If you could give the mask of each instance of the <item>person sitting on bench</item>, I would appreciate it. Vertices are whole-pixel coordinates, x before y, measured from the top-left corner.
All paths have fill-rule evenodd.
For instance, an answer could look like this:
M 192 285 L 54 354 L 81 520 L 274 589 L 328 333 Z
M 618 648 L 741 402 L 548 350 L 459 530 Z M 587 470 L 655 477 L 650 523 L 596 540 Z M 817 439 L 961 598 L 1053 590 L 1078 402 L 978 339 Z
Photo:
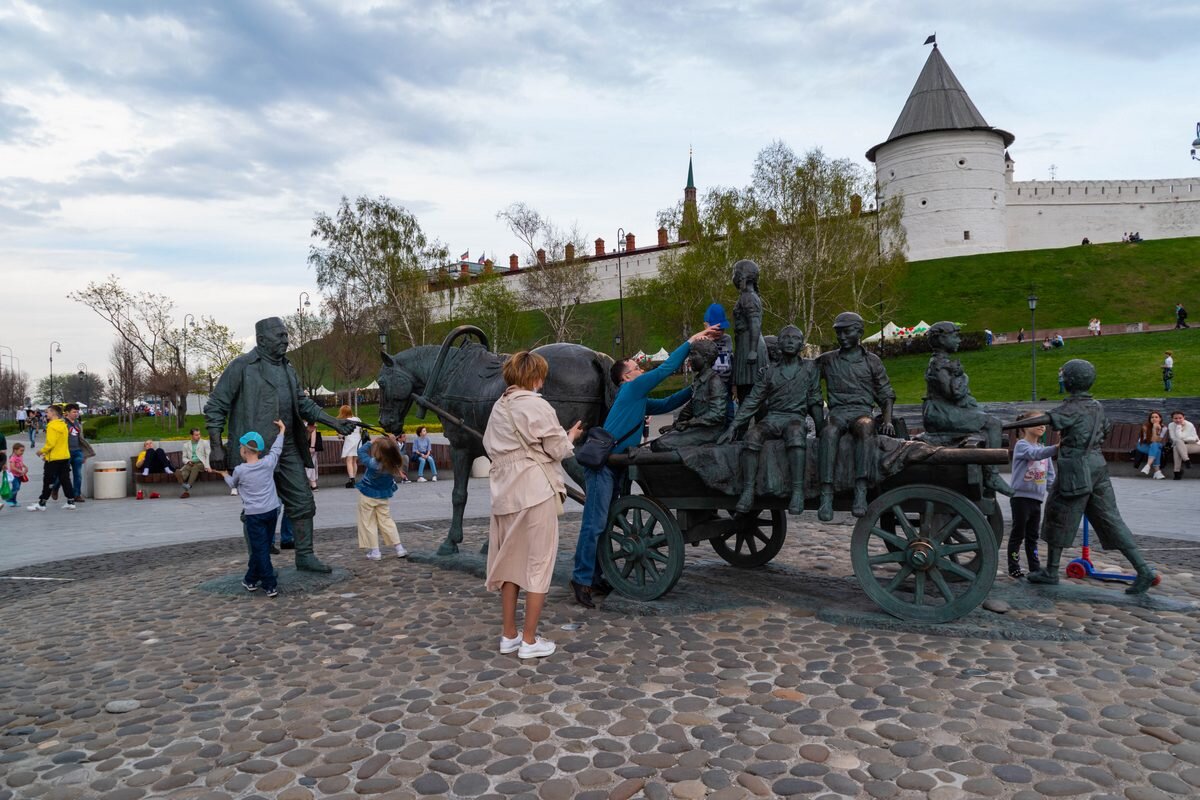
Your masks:
M 156 448 L 153 440 L 145 440 L 143 450 L 137 457 L 136 466 L 143 476 L 153 474 L 174 474 L 166 453 L 160 448 Z

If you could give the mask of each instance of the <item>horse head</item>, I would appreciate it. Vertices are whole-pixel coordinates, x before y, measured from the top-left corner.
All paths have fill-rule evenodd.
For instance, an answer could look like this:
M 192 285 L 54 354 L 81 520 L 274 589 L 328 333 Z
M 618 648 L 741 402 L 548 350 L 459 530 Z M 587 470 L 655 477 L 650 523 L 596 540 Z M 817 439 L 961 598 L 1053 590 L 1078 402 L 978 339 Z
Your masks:
M 405 360 L 402 353 L 394 357 L 381 351 L 382 368 L 378 378 L 380 389 L 380 424 L 388 433 L 400 434 L 403 430 L 403 424 L 413 404 L 412 394 L 417 390 L 416 379 L 412 372 L 405 369 Z

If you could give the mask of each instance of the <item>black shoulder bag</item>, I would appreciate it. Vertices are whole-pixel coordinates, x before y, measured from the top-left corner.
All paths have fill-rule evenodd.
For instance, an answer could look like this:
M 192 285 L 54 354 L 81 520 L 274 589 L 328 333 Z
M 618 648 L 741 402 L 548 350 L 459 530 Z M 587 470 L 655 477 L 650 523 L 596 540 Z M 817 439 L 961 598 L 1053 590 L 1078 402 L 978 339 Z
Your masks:
M 583 442 L 575 448 L 574 454 L 577 462 L 586 467 L 593 469 L 598 469 L 606 464 L 609 456 L 617 443 L 623 441 L 643 426 L 643 422 L 639 420 L 636 425 L 619 438 L 614 438 L 610 432 L 600 425 L 587 430 Z

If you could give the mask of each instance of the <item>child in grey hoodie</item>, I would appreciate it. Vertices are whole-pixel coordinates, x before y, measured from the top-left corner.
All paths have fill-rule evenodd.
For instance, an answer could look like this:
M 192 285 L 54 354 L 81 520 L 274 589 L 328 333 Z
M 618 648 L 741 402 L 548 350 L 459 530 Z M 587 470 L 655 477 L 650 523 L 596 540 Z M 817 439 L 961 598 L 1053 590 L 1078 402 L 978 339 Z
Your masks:
M 239 490 L 243 508 L 244 530 L 249 552 L 248 569 L 243 581 L 243 587 L 250 593 L 262 588 L 267 597 L 276 597 L 278 593 L 277 578 L 270 560 L 270 550 L 280 506 L 275 483 L 275 471 L 281 455 L 286 428 L 282 420 L 274 420 L 278 432 L 269 450 L 263 455 L 265 443 L 261 434 L 252 431 L 245 434 L 239 440 L 242 463 L 231 472 L 219 471 L 229 487 Z
M 1012 528 L 1008 545 L 1008 573 L 1016 579 L 1024 575 L 1020 567 L 1019 556 L 1023 543 L 1030 572 L 1039 569 L 1040 565 L 1037 549 L 1043 502 L 1056 474 L 1052 457 L 1057 454 L 1058 446 L 1040 446 L 1037 441 L 1046 432 L 1046 425 L 1022 429 L 1012 454 L 1011 485 L 1015 493 L 1011 500 Z M 1035 416 L 1032 411 L 1018 415 L 1018 421 Z

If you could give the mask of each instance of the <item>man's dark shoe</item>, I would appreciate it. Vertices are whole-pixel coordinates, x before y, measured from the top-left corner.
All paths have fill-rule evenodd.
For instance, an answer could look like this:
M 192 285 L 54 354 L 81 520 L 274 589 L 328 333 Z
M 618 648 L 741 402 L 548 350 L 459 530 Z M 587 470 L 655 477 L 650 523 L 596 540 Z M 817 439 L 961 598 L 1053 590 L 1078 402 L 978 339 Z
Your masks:
M 280 549 L 295 549 L 294 541 L 290 541 L 286 542 L 280 542 Z
M 1190 459 L 1184 459 L 1183 462 L 1184 469 L 1190 469 Z
M 346 488 L 355 488 L 356 485 L 354 480 L 352 479 L 351 479 L 346 482 L 345 487 Z
M 602 577 L 597 577 L 591 588 L 592 595 L 597 596 L 605 596 L 609 594 L 613 591 L 612 585 Z
M 576 602 L 585 607 L 591 609 L 595 609 L 595 605 L 592 598 L 592 591 L 591 587 L 578 584 L 572 580 L 570 584 L 573 591 Z
M 270 547 L 270 552 L 272 555 L 276 555 L 280 554 L 280 549 L 273 544 Z
M 74 500 L 75 503 L 80 504 L 86 502 L 83 496 L 79 495 L 77 495 Z
M 324 564 L 312 554 L 310 553 L 305 555 L 297 555 L 295 565 L 297 570 L 319 573 L 332 573 L 332 568 Z
M 1182 480 L 1182 472 L 1180 471 L 1175 471 L 1173 477 L 1174 480 Z
M 59 492 L 57 489 L 52 492 L 51 496 L 51 500 L 57 501 L 59 498 Z

